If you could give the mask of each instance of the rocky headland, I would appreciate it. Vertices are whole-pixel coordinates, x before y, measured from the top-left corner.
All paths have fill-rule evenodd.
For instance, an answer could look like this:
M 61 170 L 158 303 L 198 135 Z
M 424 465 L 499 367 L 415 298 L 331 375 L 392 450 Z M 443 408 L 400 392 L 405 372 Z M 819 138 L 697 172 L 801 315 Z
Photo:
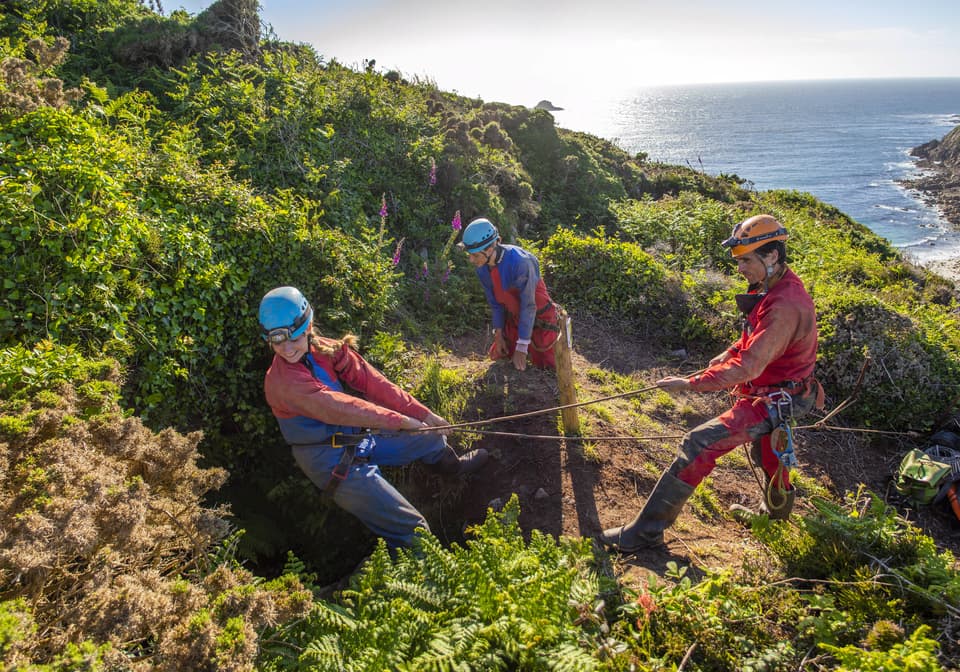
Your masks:
M 549 111 L 561 111 L 565 108 L 555 106 L 551 101 L 547 100 L 540 100 L 535 107 L 535 109 L 541 109 Z
M 918 166 L 922 171 L 919 176 L 901 181 L 904 187 L 917 191 L 925 202 L 935 207 L 952 226 L 960 231 L 960 124 L 939 140 L 936 139 L 912 149 L 911 155 L 918 158 Z M 960 284 L 960 259 L 934 261 L 927 264 L 928 268 Z

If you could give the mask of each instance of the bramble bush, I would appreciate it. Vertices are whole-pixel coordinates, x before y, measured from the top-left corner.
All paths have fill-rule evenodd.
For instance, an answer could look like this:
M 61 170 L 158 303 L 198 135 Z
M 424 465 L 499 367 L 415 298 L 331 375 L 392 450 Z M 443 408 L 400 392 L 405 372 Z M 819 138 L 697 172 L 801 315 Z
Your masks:
M 728 250 L 720 246 L 720 242 L 729 236 L 735 224 L 745 218 L 744 211 L 694 192 L 683 192 L 676 198 L 664 198 L 655 202 L 649 195 L 640 200 L 613 203 L 611 207 L 621 237 L 649 251 L 669 267 L 678 270 L 718 267 L 724 269 L 732 268 Z

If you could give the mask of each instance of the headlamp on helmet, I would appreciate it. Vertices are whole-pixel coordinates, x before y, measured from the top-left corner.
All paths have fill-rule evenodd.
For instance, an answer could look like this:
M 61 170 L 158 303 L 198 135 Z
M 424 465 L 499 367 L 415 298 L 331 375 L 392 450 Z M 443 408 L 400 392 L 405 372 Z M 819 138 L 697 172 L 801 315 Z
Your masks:
M 788 232 L 775 218 L 769 215 L 756 215 L 736 225 L 733 230 L 731 237 L 722 242 L 722 246 L 731 248 L 731 256 L 736 257 L 741 256 L 758 248 L 771 241 L 786 241 L 788 237 Z
M 304 334 L 312 321 L 313 311 L 309 303 L 300 291 L 293 287 L 286 286 L 276 288 L 267 293 L 260 302 L 259 313 L 259 320 L 262 338 L 273 345 L 296 339 Z

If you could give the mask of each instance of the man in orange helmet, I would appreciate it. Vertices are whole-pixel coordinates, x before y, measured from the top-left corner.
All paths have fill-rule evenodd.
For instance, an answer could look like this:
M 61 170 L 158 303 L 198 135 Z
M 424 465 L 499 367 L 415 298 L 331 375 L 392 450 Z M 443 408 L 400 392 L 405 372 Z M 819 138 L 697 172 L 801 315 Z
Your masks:
M 763 510 L 773 518 L 787 518 L 796 498 L 788 474 L 792 450 L 789 421 L 822 406 L 822 389 L 813 376 L 817 349 L 816 308 L 800 279 L 786 264 L 787 231 L 773 216 L 761 214 L 739 223 L 722 246 L 730 247 L 739 272 L 749 282 L 748 293 L 736 296 L 738 308 L 745 314 L 742 336 L 724 352 L 713 358 L 702 373 L 689 378 L 669 376 L 657 381 L 658 386 L 671 392 L 686 390 L 705 392 L 732 389 L 737 398 L 731 409 L 687 433 L 673 463 L 662 475 L 639 515 L 629 524 L 603 531 L 600 542 L 619 552 L 630 553 L 663 544 L 663 532 L 675 521 L 683 506 L 698 484 L 714 469 L 717 459 L 742 443 L 752 442 L 751 458 L 762 470 L 765 482 Z

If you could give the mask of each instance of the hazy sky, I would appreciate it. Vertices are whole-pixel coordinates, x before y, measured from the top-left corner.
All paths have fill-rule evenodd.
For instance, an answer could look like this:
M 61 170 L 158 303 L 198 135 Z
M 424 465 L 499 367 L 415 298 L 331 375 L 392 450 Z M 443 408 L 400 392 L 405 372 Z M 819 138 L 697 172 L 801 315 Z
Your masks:
M 375 59 L 377 71 L 398 70 L 406 76 L 430 80 L 446 91 L 529 106 L 546 97 L 560 105 L 566 97 L 610 94 L 646 85 L 710 82 L 870 77 L 960 76 L 960 0 L 810 0 L 785 2 L 773 0 L 500 0 L 466 2 L 458 0 L 261 0 L 262 16 L 281 40 L 310 43 L 323 58 L 359 67 L 365 59 Z M 195 14 L 211 4 L 211 0 L 162 0 L 167 13 L 179 7 Z

